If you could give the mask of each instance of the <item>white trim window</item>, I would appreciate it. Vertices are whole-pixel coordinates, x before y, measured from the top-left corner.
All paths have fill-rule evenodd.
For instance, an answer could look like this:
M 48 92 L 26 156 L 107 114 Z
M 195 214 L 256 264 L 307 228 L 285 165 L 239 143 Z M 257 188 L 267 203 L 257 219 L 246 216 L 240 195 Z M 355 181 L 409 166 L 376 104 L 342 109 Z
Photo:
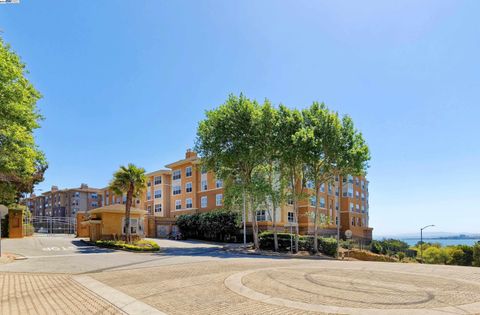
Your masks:
M 155 176 L 154 179 L 154 185 L 158 185 L 162 184 L 162 176 Z
M 326 204 L 325 202 L 325 198 L 323 197 L 321 197 L 320 200 L 320 206 L 321 208 L 325 208 Z
M 201 189 L 202 191 L 206 191 L 208 189 L 207 180 L 202 180 L 201 183 Z
M 175 195 L 181 194 L 181 186 L 179 185 L 175 185 L 174 187 L 173 185 L 172 194 Z
M 181 200 L 175 200 L 175 208 L 176 210 L 180 210 L 182 208 L 181 204 Z
M 190 165 L 188 168 L 187 166 L 185 170 L 186 176 L 187 177 L 191 177 L 192 175 L 192 168 Z
M 269 218 L 269 213 L 265 210 L 257 210 L 256 212 L 256 216 L 257 222 L 267 221 Z
M 191 193 L 192 191 L 192 184 L 191 182 L 187 182 L 185 188 L 186 193 Z
M 310 206 L 314 206 L 312 207 L 316 206 L 316 196 L 311 196 L 310 199 Z
M 360 212 L 360 208 L 359 204 L 356 204 L 356 211 L 359 212 Z
M 308 180 L 306 183 L 306 188 L 311 189 L 315 188 L 314 187 L 314 184 L 312 180 Z
M 216 179 L 216 188 L 222 188 L 223 186 L 223 180 L 221 179 Z
M 141 234 L 142 229 L 142 225 L 141 224 L 137 218 L 131 218 L 130 221 L 130 233 L 133 234 Z M 125 218 L 123 218 L 122 221 L 122 228 L 123 234 L 126 234 L 125 225 Z
M 176 170 L 172 172 L 172 180 L 176 180 L 181 179 L 181 170 Z
M 162 198 L 162 190 L 160 189 L 156 190 L 154 192 L 154 197 L 155 199 L 159 199 Z
M 155 204 L 155 213 L 159 213 L 162 212 L 162 204 Z
M 354 210 L 354 205 L 351 201 L 350 203 L 350 211 L 353 212 Z
M 193 207 L 192 198 L 187 198 L 186 201 L 186 208 L 189 209 Z
M 223 194 L 216 194 L 216 206 L 222 206 L 223 196 Z
M 151 200 L 151 192 L 149 189 L 147 192 L 147 200 Z
M 325 185 L 323 182 L 320 187 L 320 191 L 323 192 L 325 192 Z
M 208 200 L 207 196 L 202 196 L 201 199 L 201 208 L 206 208 L 208 204 Z

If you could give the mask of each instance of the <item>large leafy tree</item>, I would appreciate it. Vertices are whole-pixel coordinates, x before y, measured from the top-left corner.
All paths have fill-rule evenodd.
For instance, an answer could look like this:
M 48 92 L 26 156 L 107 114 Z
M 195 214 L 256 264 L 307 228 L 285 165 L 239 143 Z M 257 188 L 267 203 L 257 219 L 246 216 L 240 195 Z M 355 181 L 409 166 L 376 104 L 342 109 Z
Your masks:
M 292 200 L 295 219 L 297 223 L 295 227 L 295 249 L 298 253 L 299 247 L 299 226 L 298 222 L 299 214 L 299 203 L 305 199 L 305 170 L 304 166 L 305 154 L 305 147 L 297 140 L 296 136 L 304 126 L 304 121 L 301 112 L 295 109 L 290 109 L 286 106 L 280 105 L 278 112 L 277 139 L 276 141 L 278 148 L 278 159 L 281 169 L 281 175 L 288 184 L 288 197 Z
M 33 134 L 35 129 L 39 128 L 39 122 L 42 118 L 38 111 L 36 104 L 41 95 L 26 78 L 27 71 L 19 56 L 0 38 L 0 204 L 7 204 L 17 201 L 23 193 L 31 192 L 35 184 L 43 180 L 43 175 L 47 167 L 44 155 L 37 147 Z
M 336 165 L 336 157 L 341 154 L 342 147 L 341 142 L 341 121 L 337 114 L 329 110 L 325 105 L 314 102 L 312 106 L 302 112 L 304 119 L 304 127 L 296 134 L 295 138 L 304 149 L 305 155 L 304 154 L 305 167 L 308 179 L 314 182 L 315 209 L 312 216 L 314 227 L 314 251 L 318 252 L 318 234 L 320 225 L 325 225 L 324 218 L 320 212 L 320 194 L 322 185 L 327 185 L 334 181 Z
M 252 219 L 254 246 L 259 248 L 258 233 L 258 227 L 256 219 L 256 212 L 258 204 L 255 180 L 255 171 L 263 162 L 264 151 L 260 144 L 262 139 L 261 129 L 259 128 L 261 113 L 259 104 L 247 98 L 243 95 L 238 96 L 230 95 L 226 102 L 216 109 L 207 111 L 205 119 L 199 123 L 196 142 L 196 150 L 202 159 L 202 163 L 209 169 L 214 170 L 221 179 L 235 187 L 226 189 L 226 193 L 230 191 L 242 192 L 243 202 L 247 207 Z M 233 201 L 239 198 L 228 198 Z
M 111 181 L 109 187 L 115 194 L 120 195 L 126 194 L 125 215 L 125 221 L 126 241 L 131 243 L 130 213 L 134 198 L 136 198 L 145 190 L 147 179 L 145 175 L 145 169 L 134 165 L 135 164 L 128 164 L 128 166 L 122 166 L 115 172 Z

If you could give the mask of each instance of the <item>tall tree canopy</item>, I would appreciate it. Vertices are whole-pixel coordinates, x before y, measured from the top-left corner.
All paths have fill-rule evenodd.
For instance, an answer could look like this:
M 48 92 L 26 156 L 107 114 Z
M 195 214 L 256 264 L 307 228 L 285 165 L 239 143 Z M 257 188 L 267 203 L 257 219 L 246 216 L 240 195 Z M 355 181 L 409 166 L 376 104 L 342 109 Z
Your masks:
M 40 151 L 35 143 L 33 132 L 40 127 L 39 122 L 42 118 L 38 111 L 36 104 L 41 95 L 27 79 L 25 65 L 17 54 L 0 38 L 0 204 L 7 204 L 17 201 L 23 193 L 31 192 L 35 184 L 43 180 L 43 174 L 47 167 L 44 154 Z
M 247 201 L 253 232 L 254 244 L 258 249 L 256 211 L 271 209 L 272 226 L 276 226 L 276 209 L 290 198 L 297 223 L 299 214 L 299 203 L 308 197 L 305 184 L 308 179 L 314 182 L 316 200 L 315 211 L 313 216 L 315 236 L 318 234 L 318 227 L 322 224 L 319 201 L 321 185 L 334 183 L 335 176 L 348 174 L 361 176 L 365 173 L 370 156 L 368 148 L 360 132 L 356 130 L 350 117 L 346 116 L 342 118 L 337 113 L 330 110 L 324 104 L 314 103 L 308 108 L 301 111 L 281 105 L 277 108 L 273 107 L 267 99 L 262 105 L 241 95 L 238 97 L 231 95 L 223 105 L 206 113 L 206 118 L 200 122 L 197 132 L 196 149 L 202 159 L 202 163 L 224 180 L 226 200 L 229 206 Z M 298 236 L 299 228 L 296 224 L 296 249 L 298 252 Z

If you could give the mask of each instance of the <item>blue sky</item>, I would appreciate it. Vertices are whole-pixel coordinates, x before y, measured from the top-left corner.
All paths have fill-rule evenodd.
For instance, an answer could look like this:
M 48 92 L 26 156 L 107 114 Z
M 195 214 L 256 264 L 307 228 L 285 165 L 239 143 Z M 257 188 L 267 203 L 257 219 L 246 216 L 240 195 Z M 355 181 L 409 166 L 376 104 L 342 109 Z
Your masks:
M 0 28 L 6 41 L 10 43 L 28 65 L 30 79 L 43 95 L 38 107 L 46 118 L 36 136 L 50 163 L 45 181 L 37 187 L 46 190 L 52 185 L 69 188 L 84 182 L 97 187 L 105 187 L 118 165 L 133 162 L 151 171 L 183 157 L 185 149 L 193 145 L 197 123 L 204 116 L 204 112 L 221 104 L 229 93 L 244 93 L 249 97 L 300 108 L 310 105 L 313 100 L 322 101 L 338 112 L 351 115 L 371 146 L 372 158 L 368 177 L 370 181 L 370 221 L 376 235 L 417 231 L 421 225 L 436 224 L 434 231 L 479 232 L 478 181 L 480 177 L 480 24 L 478 20 L 480 2 L 476 1 L 354 1 L 89 1 L 45 1 L 21 0 L 20 5 L 0 5 Z

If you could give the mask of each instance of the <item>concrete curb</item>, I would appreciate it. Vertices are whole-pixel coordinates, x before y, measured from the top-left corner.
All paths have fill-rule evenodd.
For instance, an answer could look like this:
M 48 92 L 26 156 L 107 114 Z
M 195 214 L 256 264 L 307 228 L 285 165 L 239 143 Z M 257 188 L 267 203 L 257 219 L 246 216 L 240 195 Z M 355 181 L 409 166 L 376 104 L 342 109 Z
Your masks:
M 78 276 L 73 276 L 72 279 L 79 283 L 79 284 L 93 292 L 112 304 L 124 312 L 130 315 L 167 315 L 149 305 L 104 284 L 94 279 L 89 276 L 83 275 Z

